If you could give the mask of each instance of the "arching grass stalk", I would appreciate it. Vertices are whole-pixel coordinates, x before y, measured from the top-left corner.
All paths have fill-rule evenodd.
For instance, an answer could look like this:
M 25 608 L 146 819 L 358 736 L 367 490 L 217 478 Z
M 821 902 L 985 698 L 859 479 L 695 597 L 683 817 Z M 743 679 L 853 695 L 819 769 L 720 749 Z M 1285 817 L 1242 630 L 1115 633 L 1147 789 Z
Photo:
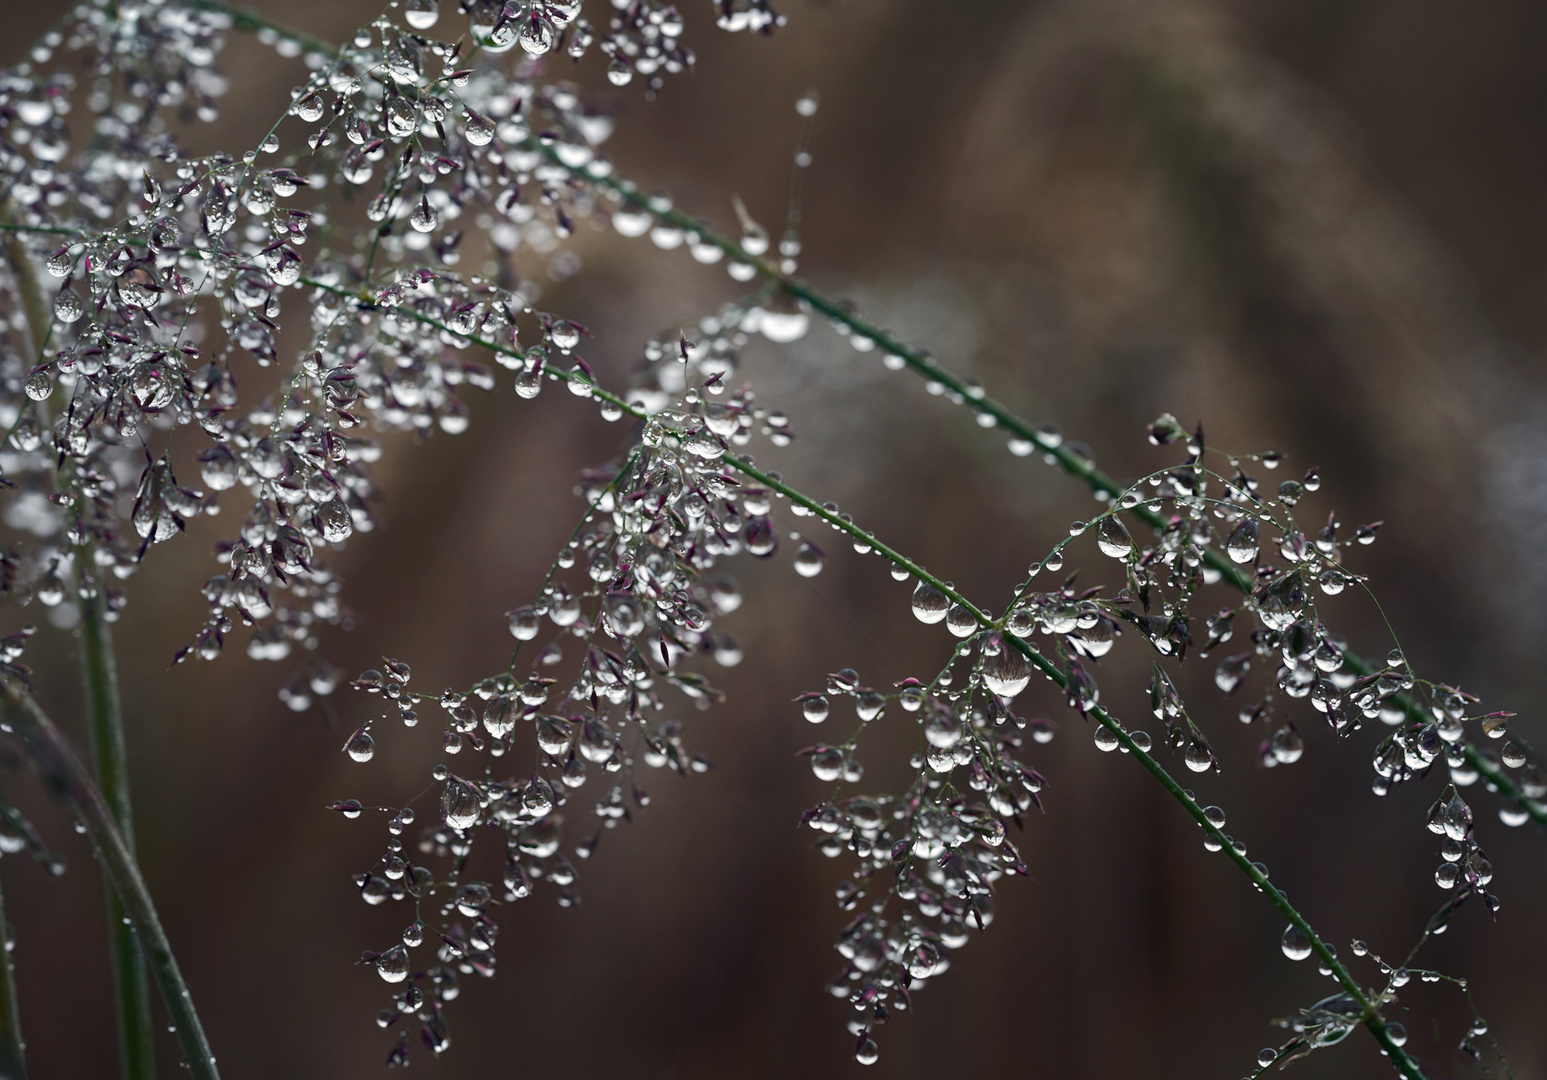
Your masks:
M 81 594 L 81 671 L 91 734 L 92 758 L 100 788 L 131 858 L 134 849 L 129 780 L 122 713 L 111 634 L 105 618 L 106 598 L 95 580 L 89 548 L 76 549 L 76 564 Z M 110 883 L 105 890 L 119 1026 L 122 1070 L 125 1080 L 155 1080 L 153 1021 L 145 960 L 133 929 L 126 925 L 122 902 Z M 18 234 L 12 233 L 7 249 L 21 296 L 31 352 L 35 356 L 48 339 L 53 323 L 29 256 Z
M 20 740 L 50 792 L 72 804 L 114 889 L 122 901 L 124 914 L 147 957 L 185 1057 L 185 1063 L 195 1080 L 218 1080 L 216 1062 L 152 900 L 129 845 L 117 826 L 113 810 L 70 744 L 27 690 L 8 679 L 0 680 L 0 701 L 6 716 L 5 730 Z
M 1316 956 L 1330 968 L 1340 986 L 1360 1006 L 1361 1020 L 1403 1075 L 1412 1080 L 1424 1080 L 1416 1065 L 1391 1036 L 1375 1002 L 1354 979 L 1304 917 L 1250 860 L 1206 816 L 1203 809 L 1155 758 L 1140 748 L 1124 727 L 1099 706 L 1090 709 L 1088 714 L 1112 733 L 1133 758 L 1141 763 L 1204 829 L 1270 902 L 1308 939 Z M 788 498 L 839 531 L 870 546 L 878 554 L 910 572 L 971 612 L 983 630 L 999 629 L 1005 639 L 1063 691 L 1068 689 L 1068 677 L 1027 641 L 1003 629 L 983 611 L 941 579 L 864 530 L 741 457 L 728 452 L 720 458 L 724 466 Z M 551 378 L 580 379 L 593 397 L 611 404 L 635 419 L 645 420 L 648 414 L 580 374 L 579 368 L 568 374 L 549 362 L 542 369 Z M 485 338 L 462 338 L 508 356 L 524 358 L 524 352 Z M 438 319 L 401 306 L 396 312 L 432 326 L 456 333 Z M 365 303 L 355 292 L 303 278 L 305 284 Z
M 92 756 L 102 797 L 112 812 L 119 836 L 132 859 L 135 852 L 127 759 L 120 694 L 110 626 L 105 619 L 106 599 L 100 587 L 93 585 L 91 597 L 81 597 L 81 667 L 91 734 Z M 132 925 L 126 924 L 124 900 L 112 880 L 107 881 L 106 895 L 113 960 L 115 993 L 118 1006 L 123 1074 L 127 1080 L 152 1080 L 156 1077 L 149 979 L 139 937 Z M 76 555 L 83 566 L 90 556 L 83 548 Z
M 1157 760 L 1138 745 L 1123 726 L 1101 707 L 1092 705 L 1087 714 L 1114 735 L 1125 751 L 1149 771 L 1217 843 L 1228 857 L 1311 944 L 1312 951 L 1331 970 L 1336 981 L 1361 1009 L 1361 1021 L 1389 1056 L 1401 1074 L 1411 1080 L 1423 1080 L 1423 1075 L 1405 1051 L 1394 1041 L 1377 1006 L 1303 916 L 1243 852 L 1236 849 L 1230 838 L 1208 820 L 1202 807 Z M 1029 642 L 1006 630 L 954 588 L 864 530 L 743 459 L 727 453 L 723 463 L 779 493 L 834 528 L 870 546 L 878 554 L 900 566 L 970 612 L 983 630 L 997 629 L 1008 643 L 1062 690 L 1068 690 L 1068 677 Z
M 21 1031 L 18 1000 L 12 961 L 12 945 L 4 908 L 3 890 L 0 890 L 0 1077 L 17 1080 L 26 1080 L 25 1043 Z
M 1085 456 L 1072 450 L 1062 438 L 1040 429 L 938 364 L 926 353 L 904 343 L 843 302 L 782 271 L 776 261 L 750 254 L 741 244 L 702 221 L 675 208 L 654 202 L 630 181 L 612 174 L 598 176 L 585 166 L 576 167 L 563 161 L 553 147 L 533 137 L 523 143 L 578 181 L 610 192 L 627 204 L 698 237 L 754 271 L 780 291 L 801 302 L 898 359 L 913 372 L 945 388 L 966 405 L 1012 435 L 1029 449 L 1038 450 L 1070 475 L 1084 482 L 1093 492 L 1115 499 L 1123 488 Z M 229 16 L 238 31 L 265 31 L 315 53 L 336 57 L 342 50 L 311 35 L 279 23 L 253 11 L 212 0 L 178 0 L 188 6 Z M 1467 763 L 1506 797 L 1516 800 L 1536 823 L 1547 826 L 1547 806 L 1527 796 L 1518 784 L 1467 740 L 1461 742 Z M 1220 552 L 1207 548 L 1201 553 L 1205 563 L 1243 594 L 1250 594 L 1254 582 Z M 1390 699 L 1414 721 L 1427 724 L 1432 718 L 1423 705 L 1405 693 Z M 1345 652 L 1345 663 L 1361 678 L 1375 673 L 1379 668 L 1352 652 Z M 1163 517 L 1141 504 L 1128 512 L 1154 529 L 1166 525 Z
M 972 385 L 935 363 L 927 353 L 905 344 L 846 304 L 783 272 L 775 261 L 750 254 L 742 245 L 699 220 L 672 207 L 663 207 L 638 191 L 633 182 L 610 175 L 595 175 L 585 168 L 565 164 L 552 147 L 530 138 L 525 146 L 542 153 L 549 162 L 566 170 L 575 180 L 610 191 L 627 204 L 697 236 L 732 259 L 748 265 L 779 290 L 870 341 L 887 354 L 897 357 L 911 371 L 947 389 L 968 407 L 1052 460 L 1066 472 L 1109 500 L 1120 496 L 1124 488 L 1085 456 L 1072 450 L 1061 437 L 1042 431 Z M 1470 741 L 1462 741 L 1467 762 L 1502 793 L 1518 802 L 1538 824 L 1547 825 L 1547 805 L 1532 799 L 1497 764 L 1481 754 Z M 1238 591 L 1250 595 L 1254 582 L 1222 553 L 1209 547 L 1201 552 L 1205 563 Z M 1406 693 L 1391 699 L 1413 720 L 1424 724 L 1433 721 L 1428 709 Z M 1127 512 L 1157 530 L 1164 527 L 1167 520 L 1141 503 Z M 1344 657 L 1349 668 L 1363 678 L 1380 669 L 1349 650 Z

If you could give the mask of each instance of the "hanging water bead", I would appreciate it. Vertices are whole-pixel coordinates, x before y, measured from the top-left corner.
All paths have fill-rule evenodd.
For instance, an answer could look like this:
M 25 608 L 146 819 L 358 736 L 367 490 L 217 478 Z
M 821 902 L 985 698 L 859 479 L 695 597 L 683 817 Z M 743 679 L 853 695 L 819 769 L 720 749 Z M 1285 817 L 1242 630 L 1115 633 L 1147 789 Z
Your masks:
M 1184 761 L 1188 769 L 1195 772 L 1206 772 L 1213 766 L 1213 756 L 1207 745 L 1198 740 L 1193 740 L 1188 746 L 1184 754 Z
M 804 577 L 810 578 L 820 574 L 825 564 L 824 554 L 819 549 L 809 542 L 804 542 L 794 558 L 794 566 L 797 572 Z
M 843 773 L 844 765 L 844 755 L 840 749 L 824 746 L 811 755 L 811 766 L 814 774 L 820 781 L 831 782 L 838 780 Z
M 1097 748 L 1104 752 L 1110 752 L 1116 749 L 1120 743 L 1118 736 L 1106 726 L 1098 725 L 1095 730 L 1094 741 Z
M 438 0 L 407 0 L 405 6 L 404 17 L 409 26 L 417 30 L 427 30 L 434 26 L 438 20 L 439 16 Z
M 1270 743 L 1270 752 L 1275 761 L 1284 764 L 1291 764 L 1299 760 L 1303 754 L 1304 748 L 1303 739 L 1291 723 L 1275 731 Z
M 927 624 L 936 624 L 945 619 L 952 605 L 950 600 L 939 590 L 925 581 L 920 581 L 914 591 L 911 601 L 912 611 L 918 620 Z
M 84 312 L 84 307 L 79 295 L 67 286 L 57 296 L 54 301 L 53 310 L 55 318 L 62 323 L 70 324 L 79 320 Z
M 1028 662 L 1020 652 L 1007 645 L 1003 645 L 997 654 L 990 657 L 985 661 L 982 671 L 985 684 L 991 692 L 1006 700 L 1013 698 L 1026 688 L 1029 683 L 1031 674 Z
M 959 638 L 965 638 L 970 636 L 979 629 L 978 619 L 971 610 L 959 602 L 951 605 L 946 614 L 947 627 L 951 634 Z
M 824 722 L 829 712 L 829 702 L 825 696 L 817 694 L 805 698 L 802 704 L 803 715 L 807 721 L 814 724 Z
M 1231 560 L 1238 564 L 1252 563 L 1257 559 L 1259 550 L 1259 526 L 1254 518 L 1245 518 L 1232 530 L 1227 541 L 1227 553 Z
M 421 195 L 421 198 L 410 217 L 410 224 L 417 232 L 426 233 L 433 231 L 439 223 L 438 215 L 429 202 L 427 195 Z
M 855 1060 L 862 1065 L 870 1065 L 875 1063 L 879 1056 L 879 1050 L 875 1041 L 866 1035 L 858 1043 L 855 1053 Z
M 519 641 L 526 641 L 534 639 L 538 635 L 540 628 L 540 618 L 533 607 L 529 605 L 508 612 L 510 634 Z
M 1278 1057 L 1277 1051 L 1271 1048 L 1266 1048 L 1261 1050 L 1257 1056 L 1257 1063 L 1259 1068 L 1264 1069 L 1268 1068 Z
M 476 789 L 470 784 L 456 776 L 448 776 L 442 798 L 442 815 L 447 825 L 456 829 L 469 829 L 477 823 L 480 811 L 480 798 Z
M 1298 927 L 1292 924 L 1284 930 L 1281 940 L 1281 948 L 1284 955 L 1288 958 L 1295 961 L 1303 961 L 1311 955 L 1312 949 L 1311 942 L 1305 933 Z
M 1110 557 L 1120 559 L 1126 558 L 1133 550 L 1132 538 L 1121 522 L 1114 516 L 1108 516 L 1102 520 L 1098 530 L 1098 545 L 1101 551 Z
M 393 946 L 378 956 L 375 962 L 378 973 L 383 980 L 390 984 L 401 983 L 407 979 L 409 972 L 409 958 L 407 950 L 402 944 Z
M 365 727 L 360 727 L 349 739 L 343 748 L 354 761 L 362 763 L 370 761 L 374 754 L 374 740 Z

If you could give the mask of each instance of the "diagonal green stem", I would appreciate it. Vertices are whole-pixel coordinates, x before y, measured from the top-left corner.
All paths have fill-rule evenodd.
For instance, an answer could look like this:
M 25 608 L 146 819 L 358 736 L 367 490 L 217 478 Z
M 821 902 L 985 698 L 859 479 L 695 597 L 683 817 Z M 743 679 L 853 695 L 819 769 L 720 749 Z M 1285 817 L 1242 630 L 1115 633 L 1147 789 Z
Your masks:
M 81 599 L 81 663 L 91 734 L 92 757 L 102 795 L 113 814 L 115 824 L 131 858 L 135 851 L 123 718 L 110 628 L 104 617 L 105 599 L 98 587 L 92 597 Z M 147 966 L 134 928 L 126 922 L 123 900 L 110 881 L 106 891 L 118 1010 L 122 1064 L 125 1080 L 155 1080 L 153 1027 Z M 83 562 L 89 557 L 88 549 L 80 549 L 78 556 Z
M 93 581 L 90 597 L 81 598 L 81 665 L 97 775 L 122 837 L 133 855 L 133 835 L 128 774 L 121 709 L 111 637 L 104 615 L 105 599 Z M 119 897 L 110 886 L 106 891 L 116 999 L 118 1008 L 122 1069 L 125 1080 L 155 1080 L 153 1024 L 146 964 L 132 928 L 127 925 Z M 26 320 L 30 349 L 34 358 L 46 340 L 53 324 L 29 255 L 18 233 L 11 233 L 8 250 Z M 76 560 L 82 574 L 92 574 L 89 547 L 77 549 Z
M 1122 746 L 1152 774 L 1221 847 L 1226 854 L 1285 917 L 1307 937 L 1316 956 L 1332 970 L 1337 981 L 1362 1010 L 1362 1021 L 1404 1075 L 1411 1080 L 1424 1080 L 1411 1058 L 1394 1042 L 1377 1007 L 1310 924 L 1253 863 L 1237 850 L 1223 832 L 1207 820 L 1203 810 L 1159 762 L 1137 745 L 1127 731 L 1103 709 L 1094 706 L 1088 713 L 1116 736 Z M 726 452 L 721 459 L 723 465 L 785 496 L 834 528 L 870 546 L 877 553 L 909 571 L 970 611 L 984 630 L 996 628 L 993 619 L 941 579 L 864 530 L 773 476 L 755 467 L 748 459 Z M 1027 641 L 1004 630 L 1003 636 L 1052 682 L 1067 691 L 1069 678 Z M 588 380 L 592 397 L 612 403 L 636 419 L 646 419 L 646 413 Z M 521 357 L 520 351 L 484 338 L 463 338 L 500 354 Z M 368 304 L 357 293 L 304 278 L 306 284 Z M 400 306 L 396 311 L 426 324 L 450 330 L 442 321 Z M 545 374 L 561 378 L 566 374 L 550 363 L 544 365 Z
M 22 1035 L 19 1016 L 19 1005 L 12 961 L 13 944 L 4 909 L 3 892 L 0 892 L 0 1080 L 26 1080 L 25 1041 Z
M 184 1053 L 186 1066 L 195 1080 L 219 1080 L 215 1060 L 150 895 L 128 843 L 116 824 L 114 811 L 71 745 L 26 689 L 5 678 L 0 684 L 0 701 L 7 719 L 0 729 L 19 738 L 49 791 L 73 804 L 107 876 L 122 901 L 124 916 L 141 942 Z
M 943 386 L 972 409 L 1042 452 L 1070 475 L 1084 482 L 1093 491 L 1115 498 L 1123 488 L 1085 456 L 1069 449 L 1062 439 L 1050 436 L 942 367 L 921 350 L 913 348 L 866 319 L 847 304 L 829 296 L 804 281 L 784 274 L 775 262 L 750 254 L 736 241 L 675 208 L 659 208 L 631 182 L 613 175 L 597 176 L 585 167 L 572 167 L 561 160 L 553 147 L 531 138 L 523 145 L 538 152 L 578 181 L 609 190 L 625 202 L 679 228 L 690 231 L 731 258 L 753 267 L 757 274 L 788 295 L 871 341 L 917 374 Z M 336 56 L 339 48 L 252 11 L 211 0 L 179 0 L 191 7 L 228 14 L 236 29 L 246 31 L 266 30 L 318 53 Z M 1507 797 L 1517 800 L 1535 822 L 1547 825 L 1547 805 L 1532 799 L 1496 764 L 1483 757 L 1472 742 L 1462 742 L 1467 762 Z M 1253 581 L 1217 550 L 1204 549 L 1203 560 L 1242 594 L 1250 594 Z M 1393 699 L 1412 719 L 1426 723 L 1430 718 L 1420 703 L 1402 693 Z M 1151 527 L 1162 528 L 1167 522 L 1142 504 L 1130 512 Z M 1357 655 L 1346 653 L 1349 667 L 1363 677 L 1377 669 Z
M 1331 969 L 1338 984 L 1361 1007 L 1361 1021 L 1408 1080 L 1424 1080 L 1415 1063 L 1393 1039 L 1375 1001 L 1361 987 L 1300 912 L 1292 906 L 1283 893 L 1268 881 L 1267 876 L 1217 827 L 1209 821 L 1203 809 L 1154 757 L 1138 746 L 1126 729 L 1102 708 L 1093 705 L 1087 713 L 1117 738 L 1121 746 L 1151 773 L 1220 846 L 1222 850 L 1285 917 L 1307 937 L 1316 956 Z M 905 569 L 972 613 L 982 630 L 996 629 L 996 622 L 953 587 L 841 516 L 740 458 L 726 454 L 723 463 L 783 495 L 838 530 L 870 546 L 874 551 Z M 1034 646 L 1017 635 L 1001 629 L 1001 636 L 1060 689 L 1068 690 L 1069 678 Z
M 1092 491 L 1115 499 L 1124 488 L 1086 457 L 1071 450 L 1062 439 L 1042 431 L 962 379 L 935 363 L 926 352 L 911 347 L 862 317 L 852 307 L 783 272 L 774 261 L 749 254 L 742 245 L 704 223 L 676 209 L 660 207 L 628 181 L 612 175 L 594 176 L 588 169 L 564 164 L 553 147 L 528 139 L 525 147 L 541 152 L 548 161 L 566 170 L 576 180 L 610 191 L 626 203 L 676 227 L 695 234 L 736 261 L 747 264 L 775 287 L 857 334 L 874 341 L 877 347 L 900 359 L 913 372 L 950 390 L 965 405 L 1036 448 L 1070 475 L 1084 482 Z M 1462 742 L 1467 761 L 1505 796 L 1517 800 L 1536 822 L 1547 825 L 1547 805 L 1528 797 L 1518 784 L 1468 742 Z M 1254 582 L 1219 551 L 1209 548 L 1202 551 L 1204 561 L 1238 591 L 1250 595 Z M 1392 699 L 1414 720 L 1428 724 L 1432 719 L 1421 704 L 1404 693 Z M 1128 512 L 1151 527 L 1164 528 L 1167 520 L 1141 503 Z M 1349 667 L 1363 677 L 1376 672 L 1375 666 L 1350 652 L 1344 654 Z

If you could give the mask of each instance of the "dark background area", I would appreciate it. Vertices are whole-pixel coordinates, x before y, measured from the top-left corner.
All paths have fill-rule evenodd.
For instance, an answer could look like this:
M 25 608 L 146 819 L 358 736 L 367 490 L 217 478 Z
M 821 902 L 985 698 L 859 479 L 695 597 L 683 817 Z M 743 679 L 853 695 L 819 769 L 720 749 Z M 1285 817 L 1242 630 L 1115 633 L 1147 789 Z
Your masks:
M 1318 466 L 1326 483 L 1302 519 L 1385 520 L 1377 545 L 1355 553 L 1420 674 L 1475 691 L 1539 744 L 1547 532 L 1547 7 L 1525 0 L 1320 3 L 1094 0 L 1037 3 L 785 2 L 789 26 L 769 40 L 714 31 L 702 0 L 683 5 L 700 64 L 651 103 L 604 85 L 594 57 L 578 73 L 621 106 L 612 152 L 623 174 L 729 226 L 734 193 L 770 228 L 782 219 L 801 92 L 821 93 L 804 204 L 802 271 L 1032 419 L 1053 419 L 1116 476 L 1138 476 L 1175 459 L 1145 443 L 1145 423 L 1167 410 L 1223 448 L 1283 450 L 1291 473 Z M 417 1054 L 412 1070 L 434 1076 L 836 1077 L 857 1074 L 843 1006 L 827 996 L 841 874 L 796 822 L 823 791 L 794 752 L 813 737 L 790 699 L 848 665 L 874 686 L 935 672 L 951 641 L 908 616 L 906 587 L 832 538 L 826 572 L 807 582 L 780 559 L 732 562 L 748 601 L 722 624 L 746 645 L 745 663 L 719 675 L 728 703 L 689 719 L 689 741 L 716 764 L 704 777 L 650 776 L 655 803 L 581 865 L 582 905 L 560 911 L 548 890 L 501 913 L 499 978 L 465 981 L 444 1059 Z M 199 623 L 214 531 L 202 525 L 135 576 L 119 638 L 141 860 L 227 1077 L 374 1077 L 390 1044 L 373 1023 L 384 985 L 354 958 L 395 938 L 406 908 L 362 905 L 349 878 L 378 859 L 383 823 L 324 812 L 335 798 L 402 803 L 428 781 L 435 727 L 384 728 L 369 766 L 338 752 L 371 705 L 343 690 L 334 715 L 289 712 L 274 695 L 292 669 L 231 654 L 214 664 L 168 666 Z M 1096 752 L 1080 721 L 1036 686 L 1020 701 L 1062 727 L 1031 759 L 1048 778 L 1046 810 L 1017 838 L 1034 878 L 1001 883 L 997 919 L 881 1036 L 880 1076 L 1236 1077 L 1282 1035 L 1267 1024 L 1332 992 L 1330 981 L 1280 955 L 1282 922 L 1134 762 Z M 505 665 L 504 610 L 529 601 L 578 515 L 577 470 L 612 455 L 620 433 L 557 388 L 523 403 L 503 378 L 462 437 L 390 441 L 381 466 L 383 529 L 354 539 L 340 564 L 360 626 L 327 642 L 327 654 L 351 673 L 390 653 L 412 664 L 420 689 L 464 685 Z M 796 444 L 756 455 L 993 608 L 1092 501 L 1072 480 L 1004 451 L 1004 439 L 820 325 L 793 347 L 751 346 L 744 375 L 793 420 Z M 1328 939 L 1400 957 L 1445 895 L 1431 882 L 1439 845 L 1422 824 L 1440 777 L 1380 800 L 1370 794 L 1372 731 L 1338 746 L 1304 706 L 1305 759 L 1268 772 L 1254 762 L 1257 739 L 1210 686 L 1211 662 L 1192 663 L 1196 714 L 1226 766 L 1193 782 Z M 99 878 L 65 816 L 29 790 L 22 801 L 73 866 L 59 881 L 21 857 L 3 864 L 29 1052 L 37 1077 L 111 1076 L 116 1058 Z M 1495 798 L 1470 788 L 1503 905 L 1496 919 L 1470 904 L 1419 962 L 1464 977 L 1521 1078 L 1547 1071 L 1547 835 L 1498 823 Z M 619 386 L 648 335 L 690 326 L 741 287 L 685 255 L 588 229 L 574 242 L 585 271 L 547 286 L 542 304 L 593 329 L 587 359 Z M 223 61 L 233 85 L 207 146 L 250 146 L 285 106 L 302 66 L 235 37 Z M 1454 987 L 1414 984 L 1404 993 L 1411 1050 L 1440 1076 L 1467 1075 L 1454 1050 L 1469 1017 Z M 30 652 L 46 705 L 78 731 L 72 638 L 46 630 Z M 376 14 L 370 3 L 262 3 L 269 15 L 335 41 Z M 1148 662 L 1130 636 L 1102 673 L 1103 701 L 1138 725 Z M 1372 1040 L 1361 1033 L 1293 1069 L 1308 1078 L 1389 1076 Z M 1392 645 L 1374 606 L 1350 592 L 1325 607 L 1366 656 Z M 12 1 L 0 61 L 13 62 L 56 11 Z M 912 744 L 897 722 L 871 733 L 874 781 Z M 168 1035 L 163 1075 L 179 1075 Z

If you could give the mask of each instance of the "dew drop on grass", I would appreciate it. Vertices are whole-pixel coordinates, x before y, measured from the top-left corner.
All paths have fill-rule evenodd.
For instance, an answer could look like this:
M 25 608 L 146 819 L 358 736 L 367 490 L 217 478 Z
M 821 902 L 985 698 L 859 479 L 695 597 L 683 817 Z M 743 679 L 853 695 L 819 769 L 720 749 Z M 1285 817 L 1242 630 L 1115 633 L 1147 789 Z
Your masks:
M 929 583 L 920 581 L 914 592 L 911 601 L 912 611 L 918 620 L 927 624 L 936 624 L 945 619 L 951 603 L 945 595 Z
M 1238 564 L 1246 564 L 1256 561 L 1259 549 L 1259 527 L 1256 519 L 1248 518 L 1241 521 L 1230 533 L 1227 543 L 1227 553 L 1231 560 Z
M 80 298 L 72 289 L 66 287 L 56 297 L 53 308 L 55 317 L 58 321 L 65 323 L 73 323 L 80 319 L 84 311 L 84 307 Z
M 1098 545 L 1101 551 L 1110 557 L 1118 559 L 1126 558 L 1132 551 L 1133 545 L 1131 537 L 1124 525 L 1115 517 L 1105 517 L 1098 530 Z
M 1002 698 L 1010 700 L 1026 688 L 1030 680 L 1030 668 L 1024 656 L 1013 648 L 1004 645 L 997 654 L 988 658 L 983 667 L 984 682 L 990 691 Z
M 438 0 L 407 0 L 404 13 L 405 20 L 411 28 L 418 30 L 426 30 L 435 25 L 439 17 Z
M 478 821 L 480 806 L 479 794 L 473 786 L 458 777 L 449 776 L 442 797 L 442 814 L 447 825 L 457 829 L 471 828 Z
M 825 564 L 824 554 L 810 542 L 805 542 L 801 546 L 794 560 L 795 569 L 801 576 L 809 578 L 820 574 Z
M 407 950 L 403 945 L 399 944 L 391 947 L 377 957 L 375 962 L 378 973 L 383 980 L 392 984 L 400 983 L 407 979 L 409 971 L 409 958 Z
M 1294 925 L 1289 925 L 1284 931 L 1281 940 L 1281 949 L 1285 956 L 1294 961 L 1303 961 L 1311 955 L 1311 944 L 1305 933 Z
M 343 748 L 354 761 L 362 763 L 370 761 L 374 755 L 374 740 L 367 730 L 363 726 L 351 736 Z

